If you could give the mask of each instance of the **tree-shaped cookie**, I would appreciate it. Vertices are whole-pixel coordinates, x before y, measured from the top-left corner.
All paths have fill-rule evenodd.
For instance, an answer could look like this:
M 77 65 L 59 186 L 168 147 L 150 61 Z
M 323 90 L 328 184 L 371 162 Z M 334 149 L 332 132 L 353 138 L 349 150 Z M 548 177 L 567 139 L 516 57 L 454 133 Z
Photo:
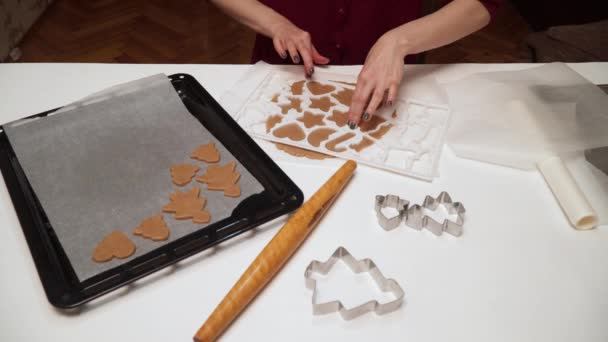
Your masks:
M 144 219 L 134 231 L 134 234 L 154 241 L 158 241 L 167 240 L 170 234 L 170 232 L 161 214 Z
M 191 158 L 201 161 L 209 163 L 217 163 L 220 159 L 220 154 L 216 147 L 214 143 L 207 143 L 209 144 L 199 146 L 191 155 Z
M 236 164 L 235 162 L 231 162 L 223 166 L 215 165 L 209 165 L 206 173 L 196 178 L 196 181 L 207 184 L 207 189 L 211 191 L 224 191 L 224 195 L 228 197 L 240 197 L 240 187 L 237 183 L 240 177 L 240 173 L 235 172 Z
M 200 168 L 196 165 L 184 164 L 179 164 L 171 166 L 170 171 L 171 177 L 174 184 L 178 186 L 183 186 L 191 182 L 194 177 Z
M 206 199 L 199 197 L 200 188 L 195 187 L 186 192 L 178 191 L 170 195 L 170 202 L 162 208 L 162 212 L 174 213 L 175 219 L 192 219 L 193 223 L 208 223 L 210 220 L 210 216 L 209 212 L 204 210 Z

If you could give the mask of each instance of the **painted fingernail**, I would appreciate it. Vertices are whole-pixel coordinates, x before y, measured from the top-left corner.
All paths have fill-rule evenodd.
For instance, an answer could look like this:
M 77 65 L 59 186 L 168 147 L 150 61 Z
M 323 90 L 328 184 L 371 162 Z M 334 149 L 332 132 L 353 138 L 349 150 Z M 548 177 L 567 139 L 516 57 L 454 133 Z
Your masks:
M 349 120 L 348 125 L 351 130 L 353 130 L 357 127 L 356 126 L 355 122 Z
M 296 63 L 296 64 L 300 62 L 300 60 L 299 56 L 295 55 L 297 56 L 292 56 L 293 62 Z
M 309 70 L 309 75 L 313 75 L 314 73 L 314 67 L 311 67 Z
M 393 105 L 392 101 L 389 100 L 388 102 L 388 106 L 392 106 Z
M 370 116 L 369 113 L 365 113 L 363 116 L 363 120 L 365 120 L 365 121 L 369 120 Z
M 287 58 L 287 54 L 283 52 L 283 53 L 280 54 L 280 56 L 282 59 L 286 59 Z

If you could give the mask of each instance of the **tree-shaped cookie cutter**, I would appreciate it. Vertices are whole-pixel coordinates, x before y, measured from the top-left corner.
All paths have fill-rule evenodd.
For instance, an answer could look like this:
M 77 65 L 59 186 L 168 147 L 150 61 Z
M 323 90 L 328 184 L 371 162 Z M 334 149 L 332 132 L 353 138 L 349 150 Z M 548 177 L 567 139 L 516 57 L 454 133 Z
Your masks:
M 444 231 L 454 236 L 460 236 L 463 231 L 464 215 L 466 210 L 461 202 L 453 202 L 450 196 L 447 192 L 443 191 L 435 199 L 431 196 L 427 195 L 424 200 L 422 205 L 415 204 L 407 209 L 405 222 L 407 226 L 419 230 L 424 228 L 430 231 L 439 237 Z M 444 206 L 450 215 L 456 215 L 456 222 L 445 218 L 442 223 L 437 221 L 431 217 L 426 215 L 425 210 L 436 210 L 440 205 Z
M 313 260 L 308 266 L 305 271 L 305 283 L 307 288 L 313 291 L 312 298 L 313 315 L 319 315 L 338 312 L 344 320 L 350 320 L 371 311 L 375 312 L 379 316 L 396 310 L 402 305 L 405 294 L 400 285 L 393 279 L 385 278 L 373 261 L 367 258 L 360 260 L 355 259 L 344 247 L 338 247 L 329 259 L 324 262 Z M 370 274 L 375 283 L 382 292 L 388 292 L 395 296 L 393 300 L 382 304 L 374 299 L 351 308 L 347 308 L 338 300 L 322 303 L 317 303 L 316 281 L 312 276 L 314 272 L 325 276 L 339 259 L 349 267 L 349 269 L 356 274 L 365 272 Z
M 401 198 L 395 195 L 377 195 L 375 199 L 375 209 L 377 218 L 380 225 L 384 230 L 389 231 L 393 229 L 397 228 L 402 221 L 406 214 L 407 209 L 409 204 L 409 201 L 401 199 Z M 387 217 L 381 210 L 388 207 L 393 208 L 397 210 L 397 215 L 391 217 Z

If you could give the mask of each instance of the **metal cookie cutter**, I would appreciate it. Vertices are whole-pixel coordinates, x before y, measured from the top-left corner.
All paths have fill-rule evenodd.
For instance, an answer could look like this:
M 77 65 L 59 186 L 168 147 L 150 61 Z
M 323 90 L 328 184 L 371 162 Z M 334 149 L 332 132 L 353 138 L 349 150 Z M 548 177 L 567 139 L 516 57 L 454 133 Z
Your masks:
M 427 195 L 422 205 L 414 205 L 408 208 L 406 214 L 406 225 L 418 230 L 425 228 L 438 236 L 445 232 L 455 236 L 459 236 L 463 233 L 463 228 L 465 209 L 461 202 L 453 202 L 448 193 L 444 191 L 436 198 Z M 456 222 L 446 219 L 441 223 L 426 215 L 424 210 L 436 210 L 441 204 L 445 207 L 450 215 L 457 215 Z
M 339 312 L 344 320 L 350 320 L 373 310 L 378 315 L 382 315 L 393 311 L 397 309 L 402 305 L 405 293 L 398 283 L 394 280 L 385 278 L 372 260 L 368 259 L 357 260 L 343 247 L 339 247 L 326 262 L 321 262 L 313 259 L 304 272 L 306 287 L 313 291 L 312 300 L 313 314 L 318 315 Z M 322 303 L 316 303 L 317 292 L 316 289 L 316 281 L 311 275 L 315 273 L 326 275 L 338 260 L 342 260 L 354 273 L 368 272 L 382 292 L 391 292 L 395 299 L 386 303 L 381 304 L 375 300 L 371 300 L 367 302 L 349 309 L 344 307 L 342 303 L 338 300 Z
M 380 225 L 384 230 L 389 231 L 398 227 L 401 222 L 405 216 L 409 201 L 402 199 L 395 195 L 389 195 L 383 196 L 378 194 L 375 199 L 375 209 L 377 218 Z M 395 208 L 398 212 L 398 214 L 392 217 L 386 217 L 382 211 L 382 209 L 387 207 Z

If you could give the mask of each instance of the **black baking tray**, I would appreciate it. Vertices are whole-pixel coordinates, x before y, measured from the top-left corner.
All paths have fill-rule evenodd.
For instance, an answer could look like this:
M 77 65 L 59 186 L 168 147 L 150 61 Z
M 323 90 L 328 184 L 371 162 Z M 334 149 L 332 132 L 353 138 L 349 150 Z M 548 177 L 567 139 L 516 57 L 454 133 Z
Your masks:
M 298 208 L 303 203 L 303 193 L 294 183 L 193 77 L 187 74 L 176 74 L 169 77 L 174 88 L 191 114 L 231 152 L 234 156 L 264 187 L 264 191 L 243 200 L 233 211 L 230 217 L 214 223 L 125 263 L 83 281 L 79 281 L 55 234 L 53 229 L 23 171 L 3 128 L 0 132 L 0 168 L 49 302 L 56 307 L 64 309 L 74 308 L 220 243 Z M 31 116 L 42 117 L 54 112 L 59 108 Z

